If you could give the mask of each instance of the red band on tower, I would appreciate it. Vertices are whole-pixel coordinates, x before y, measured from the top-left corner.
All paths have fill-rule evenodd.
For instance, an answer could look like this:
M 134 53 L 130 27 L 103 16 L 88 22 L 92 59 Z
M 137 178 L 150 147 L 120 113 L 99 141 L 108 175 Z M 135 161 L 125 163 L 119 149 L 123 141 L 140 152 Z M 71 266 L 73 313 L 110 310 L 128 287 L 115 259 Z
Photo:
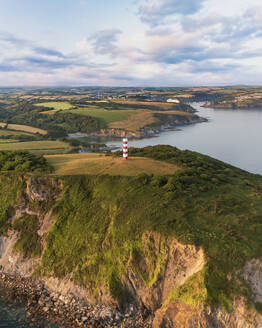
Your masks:
M 128 139 L 124 138 L 123 141 L 123 158 L 127 160 L 128 158 Z

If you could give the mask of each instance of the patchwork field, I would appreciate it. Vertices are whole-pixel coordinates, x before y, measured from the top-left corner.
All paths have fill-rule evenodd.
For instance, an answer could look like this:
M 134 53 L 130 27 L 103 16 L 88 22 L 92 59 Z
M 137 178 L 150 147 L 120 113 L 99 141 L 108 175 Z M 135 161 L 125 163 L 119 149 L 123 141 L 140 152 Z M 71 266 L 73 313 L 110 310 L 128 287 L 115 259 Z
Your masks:
M 46 154 L 59 153 L 63 153 L 68 152 L 71 148 L 68 144 L 60 141 L 52 141 L 46 140 L 48 141 L 38 141 L 22 142 L 6 143 L 0 144 L 0 151 L 9 151 L 7 150 L 14 151 L 29 151 L 38 154 Z
M 22 131 L 34 134 L 38 133 L 44 135 L 48 134 L 46 133 L 48 132 L 42 129 L 37 128 L 25 125 L 12 124 L 8 124 L 7 128 L 10 130 L 13 130 Z M 6 123 L 0 123 L 0 127 L 5 127 L 6 125 Z
M 56 175 L 70 175 L 89 174 L 100 175 L 105 174 L 114 175 L 135 176 L 142 173 L 161 175 L 164 174 L 172 174 L 180 168 L 175 165 L 150 159 L 140 157 L 131 158 L 127 161 L 122 158 L 116 157 L 106 156 L 103 154 L 66 154 L 62 155 L 51 155 L 45 156 L 50 163 L 54 166 Z

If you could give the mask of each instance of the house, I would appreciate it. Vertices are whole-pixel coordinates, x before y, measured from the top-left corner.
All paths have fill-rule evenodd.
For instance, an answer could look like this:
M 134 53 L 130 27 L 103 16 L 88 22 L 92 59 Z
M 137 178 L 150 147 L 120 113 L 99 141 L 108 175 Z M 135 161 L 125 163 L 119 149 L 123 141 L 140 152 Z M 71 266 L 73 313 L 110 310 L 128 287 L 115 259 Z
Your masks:
M 177 104 L 181 102 L 177 99 L 173 99 L 171 98 L 166 100 L 168 101 L 166 102 L 171 103 L 177 103 Z

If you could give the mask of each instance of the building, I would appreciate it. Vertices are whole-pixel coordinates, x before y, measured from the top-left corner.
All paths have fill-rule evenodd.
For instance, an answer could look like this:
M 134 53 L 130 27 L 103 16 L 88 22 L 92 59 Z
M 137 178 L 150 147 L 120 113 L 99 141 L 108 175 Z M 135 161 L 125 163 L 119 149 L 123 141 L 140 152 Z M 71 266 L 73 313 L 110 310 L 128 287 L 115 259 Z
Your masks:
M 181 102 L 177 99 L 173 99 L 171 98 L 166 101 L 169 103 L 175 103 L 179 104 Z

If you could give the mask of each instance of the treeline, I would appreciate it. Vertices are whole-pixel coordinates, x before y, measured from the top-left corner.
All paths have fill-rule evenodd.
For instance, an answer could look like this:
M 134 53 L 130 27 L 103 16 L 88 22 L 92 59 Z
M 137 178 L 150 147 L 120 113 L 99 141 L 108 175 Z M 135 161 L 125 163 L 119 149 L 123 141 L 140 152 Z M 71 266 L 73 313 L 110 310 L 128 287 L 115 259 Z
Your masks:
M 18 135 L 14 135 L 10 133 L 9 135 L 1 135 L 0 139 L 9 140 L 14 140 L 23 142 L 28 141 L 33 141 L 42 140 L 43 138 L 44 137 L 39 134 L 31 135 L 20 134 Z M 0 129 L 1 131 L 1 126 Z
M 37 156 L 33 154 L 28 152 L 12 151 L 0 151 L 0 171 L 12 171 L 22 173 L 32 172 L 37 173 L 48 173 L 53 171 L 52 167 L 43 156 Z

